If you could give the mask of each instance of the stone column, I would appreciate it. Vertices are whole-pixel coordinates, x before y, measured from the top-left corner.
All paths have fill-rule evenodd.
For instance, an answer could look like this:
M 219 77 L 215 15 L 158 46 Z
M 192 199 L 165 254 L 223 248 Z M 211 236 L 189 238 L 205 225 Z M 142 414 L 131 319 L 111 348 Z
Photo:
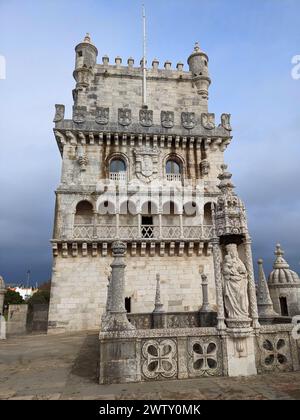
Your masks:
M 156 286 L 155 303 L 155 307 L 153 312 L 155 313 L 159 313 L 164 312 L 163 305 L 161 302 L 160 284 L 160 276 L 158 273 L 156 276 Z
M 118 213 L 116 213 L 116 239 L 120 239 L 120 214 Z
M 3 279 L 1 275 L 0 278 L 0 315 L 2 315 L 4 311 L 4 297 L 6 292 L 4 280 Z
M 183 217 L 182 213 L 179 214 L 180 228 L 180 238 L 182 239 L 184 238 L 183 229 Z
M 207 276 L 204 274 L 201 275 L 202 283 L 202 299 L 203 297 L 202 305 L 200 311 L 203 312 L 211 312 L 212 310 L 209 303 L 208 296 L 208 283 Z
M 162 214 L 160 213 L 158 214 L 159 220 L 159 239 L 162 239 Z
M 112 244 L 112 252 L 114 259 L 111 265 L 112 270 L 109 288 L 109 295 L 110 301 L 107 305 L 109 312 L 102 323 L 102 331 L 117 331 L 134 330 L 135 328 L 128 320 L 124 302 L 125 277 L 124 273 L 126 265 L 124 261 L 125 251 L 126 253 L 126 246 L 124 242 L 117 241 Z
M 223 288 L 222 282 L 221 265 L 220 247 L 218 238 L 213 238 L 211 242 L 213 246 L 213 255 L 214 269 L 216 288 L 217 313 L 217 318 L 218 322 L 217 327 L 220 331 L 227 329 L 224 321 L 225 319 L 224 309 Z
M 141 213 L 138 213 L 137 218 L 138 216 L 138 238 L 141 238 L 142 237 L 141 224 Z
M 244 241 L 245 249 L 245 257 L 246 259 L 245 264 L 247 269 L 249 282 L 248 285 L 248 289 L 250 308 L 250 313 L 252 320 L 252 325 L 255 330 L 259 330 L 260 327 L 258 319 L 258 311 L 256 293 L 255 281 L 254 277 L 253 262 L 251 244 L 251 240 L 250 236 L 246 236 Z

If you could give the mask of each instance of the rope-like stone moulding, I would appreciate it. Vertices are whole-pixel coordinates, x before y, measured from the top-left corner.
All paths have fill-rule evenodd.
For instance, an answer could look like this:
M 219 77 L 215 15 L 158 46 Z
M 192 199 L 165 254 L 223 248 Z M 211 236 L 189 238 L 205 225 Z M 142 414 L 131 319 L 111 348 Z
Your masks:
M 248 273 L 249 283 L 248 288 L 250 305 L 250 309 L 252 320 L 252 325 L 255 330 L 260 330 L 260 325 L 258 319 L 258 312 L 256 294 L 254 275 L 253 266 L 252 254 L 251 245 L 252 242 L 250 237 L 247 235 L 244 241 L 245 247 L 245 254 L 246 260 L 245 262 Z
M 218 323 L 217 327 L 220 332 L 226 329 L 225 322 L 224 323 L 225 317 L 224 311 L 223 288 L 222 284 L 221 265 L 221 261 L 219 243 L 219 238 L 213 238 L 211 242 L 213 246 L 213 256 L 214 268 L 216 288 L 217 311 L 217 317 Z

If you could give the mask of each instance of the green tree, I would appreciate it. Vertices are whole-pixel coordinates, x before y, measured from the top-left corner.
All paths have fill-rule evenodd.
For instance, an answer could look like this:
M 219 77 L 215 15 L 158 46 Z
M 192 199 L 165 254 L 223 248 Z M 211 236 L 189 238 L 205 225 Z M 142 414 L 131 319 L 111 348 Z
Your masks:
M 27 302 L 30 307 L 31 307 L 35 304 L 49 304 L 50 298 L 50 290 L 39 290 L 31 296 L 28 300 Z
M 20 294 L 14 290 L 8 289 L 5 294 L 4 303 L 4 305 L 5 307 L 11 304 L 21 304 L 25 303 L 25 302 Z

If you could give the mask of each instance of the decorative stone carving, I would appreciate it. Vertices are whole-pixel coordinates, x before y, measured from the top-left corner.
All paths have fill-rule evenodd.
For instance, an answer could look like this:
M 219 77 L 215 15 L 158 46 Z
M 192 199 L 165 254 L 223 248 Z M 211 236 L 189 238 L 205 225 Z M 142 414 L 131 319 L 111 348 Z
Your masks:
M 132 121 L 131 110 L 127 108 L 122 108 L 118 109 L 118 120 L 119 124 L 123 126 L 127 126 L 131 124 Z
M 84 123 L 86 119 L 86 107 L 80 106 L 74 106 L 73 109 L 73 121 L 76 123 Z
M 183 127 L 187 129 L 192 129 L 195 127 L 196 123 L 196 117 L 194 112 L 182 112 L 181 117 L 181 122 Z
M 260 337 L 259 341 L 260 363 L 259 370 L 260 372 L 291 371 L 292 367 L 291 352 L 289 339 L 288 334 L 265 334 Z
M 101 124 L 99 125 L 104 125 L 108 124 L 109 118 L 109 108 L 107 107 L 97 107 L 96 112 L 96 117 L 95 119 L 96 123 Z
M 172 128 L 174 125 L 174 112 L 170 111 L 161 111 L 161 125 L 165 128 Z
M 210 168 L 210 164 L 208 160 L 202 160 L 200 164 L 200 168 L 202 177 L 203 177 L 209 174 Z
M 147 183 L 153 181 L 157 177 L 158 173 L 158 167 L 157 169 L 159 151 L 158 148 L 143 147 L 134 150 L 135 157 L 136 161 L 136 176 L 141 180 Z
M 59 122 L 63 120 L 64 119 L 65 111 L 65 106 L 61 104 L 55 104 L 55 115 L 53 121 L 54 123 Z
M 149 127 L 153 125 L 153 111 L 151 110 L 145 109 L 141 109 L 139 113 L 139 116 L 140 124 L 145 127 Z
M 77 161 L 80 167 L 80 171 L 85 171 L 88 161 L 87 155 L 83 146 L 79 145 L 81 146 L 77 146 Z
M 228 131 L 231 131 L 232 129 L 230 122 L 231 114 L 229 114 L 223 113 L 221 116 L 221 126 Z
M 210 130 L 215 128 L 215 114 L 213 113 L 202 113 L 201 116 L 201 123 L 204 128 Z
M 227 255 L 225 256 L 222 271 L 224 282 L 224 299 L 227 315 L 230 320 L 235 320 L 248 321 L 249 312 L 248 289 L 248 279 L 246 267 L 239 257 L 236 244 L 231 244 L 226 246 Z
M 174 340 L 168 339 L 156 340 L 148 340 L 143 344 L 142 349 L 143 362 L 142 363 L 142 372 L 146 379 L 160 379 L 171 378 L 177 376 L 177 353 L 176 344 Z
M 190 376 L 218 376 L 222 375 L 222 362 L 221 357 L 222 353 L 220 350 L 220 342 L 216 338 L 210 337 L 205 337 L 201 338 L 191 338 L 188 343 L 188 353 L 189 359 L 188 364 Z

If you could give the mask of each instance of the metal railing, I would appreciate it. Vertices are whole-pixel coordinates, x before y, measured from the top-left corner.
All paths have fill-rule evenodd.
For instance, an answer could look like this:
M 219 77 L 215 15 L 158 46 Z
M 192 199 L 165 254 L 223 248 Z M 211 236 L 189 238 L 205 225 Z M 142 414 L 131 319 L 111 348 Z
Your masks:
M 177 182 L 179 181 L 180 182 L 182 178 L 181 175 L 182 174 L 175 174 L 167 173 L 166 176 L 167 181 L 177 181 Z

